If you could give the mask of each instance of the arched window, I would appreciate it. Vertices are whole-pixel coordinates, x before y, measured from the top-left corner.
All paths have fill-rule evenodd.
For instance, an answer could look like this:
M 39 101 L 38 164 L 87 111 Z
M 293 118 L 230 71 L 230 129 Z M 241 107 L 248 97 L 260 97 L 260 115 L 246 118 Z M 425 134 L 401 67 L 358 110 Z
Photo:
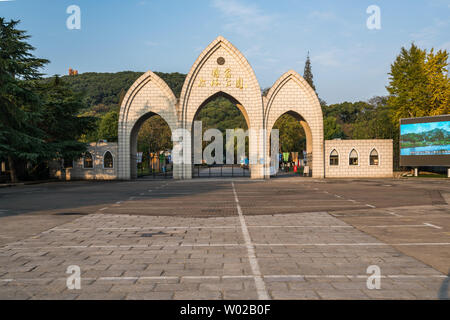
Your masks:
M 107 151 L 108 152 L 105 152 L 103 159 L 103 167 L 107 169 L 113 168 L 114 166 L 113 156 L 112 156 L 111 152 Z
M 339 164 L 339 156 L 338 152 L 334 149 L 330 154 L 330 166 L 338 166 Z
M 91 153 L 90 152 L 86 152 L 84 156 L 83 162 L 83 166 L 86 170 L 87 169 L 93 168 L 93 158 Z
M 379 155 L 377 150 L 375 149 L 373 149 L 370 154 L 370 165 L 374 165 L 375 166 L 379 165 Z
M 354 166 L 358 165 L 358 154 L 356 150 L 354 149 L 353 149 L 350 154 L 349 157 L 349 165 Z

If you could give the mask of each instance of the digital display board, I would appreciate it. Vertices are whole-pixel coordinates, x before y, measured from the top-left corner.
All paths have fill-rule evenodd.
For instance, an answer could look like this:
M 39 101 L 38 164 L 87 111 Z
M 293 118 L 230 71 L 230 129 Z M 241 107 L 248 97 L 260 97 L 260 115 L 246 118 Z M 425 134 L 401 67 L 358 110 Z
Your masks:
M 443 166 L 450 167 L 450 115 L 403 119 L 400 120 L 400 166 Z

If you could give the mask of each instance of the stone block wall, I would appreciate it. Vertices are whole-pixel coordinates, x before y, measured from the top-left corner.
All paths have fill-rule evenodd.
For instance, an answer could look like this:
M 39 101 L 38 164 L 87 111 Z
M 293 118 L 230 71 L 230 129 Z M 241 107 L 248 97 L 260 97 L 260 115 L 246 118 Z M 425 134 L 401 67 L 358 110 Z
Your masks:
M 373 140 L 325 140 L 325 178 L 348 178 L 363 177 L 372 178 L 393 177 L 393 140 L 388 140 L 377 139 Z M 350 153 L 354 148 L 358 154 L 358 165 L 349 165 L 349 159 Z M 375 149 L 378 153 L 379 161 L 378 165 L 370 165 L 370 152 Z M 336 150 L 339 156 L 339 165 L 330 165 L 330 155 L 333 150 Z
M 51 169 L 52 176 L 64 180 L 112 180 L 117 179 L 117 168 L 118 163 L 117 159 L 118 151 L 118 147 L 117 143 L 110 143 L 101 142 L 89 144 L 87 151 L 93 156 L 93 168 L 84 168 L 84 158 L 81 158 L 73 162 L 73 168 L 63 168 L 60 162 L 53 162 Z M 104 168 L 104 155 L 108 151 L 113 155 L 113 168 Z

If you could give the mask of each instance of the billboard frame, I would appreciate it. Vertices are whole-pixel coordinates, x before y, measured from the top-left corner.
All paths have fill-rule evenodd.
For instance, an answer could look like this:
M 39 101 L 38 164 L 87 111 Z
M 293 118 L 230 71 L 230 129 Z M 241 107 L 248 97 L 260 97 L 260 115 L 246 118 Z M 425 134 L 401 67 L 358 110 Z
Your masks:
M 435 166 L 446 167 L 450 167 L 450 155 L 417 155 L 409 156 L 401 155 L 401 125 L 421 123 L 440 122 L 450 121 L 450 114 L 446 115 L 430 116 L 423 117 L 407 118 L 403 118 L 399 120 L 399 154 L 400 166 L 405 167 L 430 167 Z

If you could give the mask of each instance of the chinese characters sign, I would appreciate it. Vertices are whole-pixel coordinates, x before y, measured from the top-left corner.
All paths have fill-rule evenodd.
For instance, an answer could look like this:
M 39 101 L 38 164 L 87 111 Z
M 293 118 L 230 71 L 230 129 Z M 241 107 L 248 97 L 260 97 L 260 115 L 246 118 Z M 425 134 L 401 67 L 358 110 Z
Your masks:
M 208 87 L 206 86 L 215 87 L 221 87 L 219 86 L 231 87 L 235 86 L 237 88 L 243 90 L 246 86 L 242 77 L 234 78 L 232 72 L 230 68 L 226 68 L 225 70 L 220 70 L 219 68 L 215 68 L 211 74 L 211 78 L 209 79 L 199 78 L 197 86 L 200 87 Z

